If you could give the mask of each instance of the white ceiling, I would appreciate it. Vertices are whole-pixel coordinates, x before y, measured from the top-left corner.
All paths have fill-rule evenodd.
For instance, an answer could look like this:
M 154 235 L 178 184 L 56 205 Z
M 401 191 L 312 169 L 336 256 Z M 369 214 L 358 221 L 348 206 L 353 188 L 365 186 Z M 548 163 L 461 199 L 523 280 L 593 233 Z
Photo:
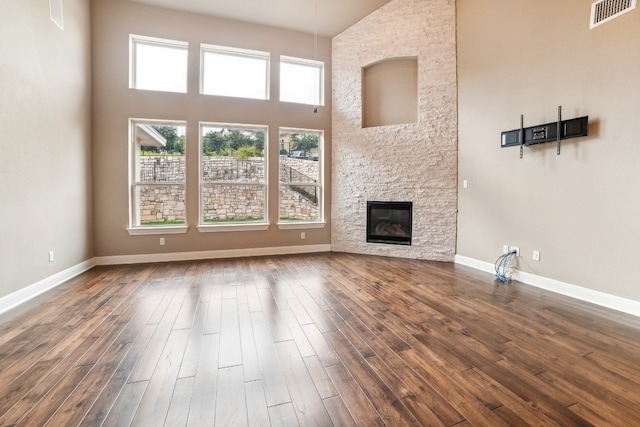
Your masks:
M 310 33 L 317 31 L 319 36 L 333 37 L 391 0 L 128 0 L 128 1 L 179 10 L 283 28 Z

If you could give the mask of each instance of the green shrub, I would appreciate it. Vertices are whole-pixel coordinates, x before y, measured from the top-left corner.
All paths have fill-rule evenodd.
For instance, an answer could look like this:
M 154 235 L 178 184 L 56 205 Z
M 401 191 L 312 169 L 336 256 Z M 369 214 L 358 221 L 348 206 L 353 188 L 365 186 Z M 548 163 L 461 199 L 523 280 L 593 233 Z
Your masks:
M 241 146 L 235 151 L 234 156 L 235 157 L 239 160 L 246 160 L 252 157 L 256 157 L 256 147 L 252 146 Z

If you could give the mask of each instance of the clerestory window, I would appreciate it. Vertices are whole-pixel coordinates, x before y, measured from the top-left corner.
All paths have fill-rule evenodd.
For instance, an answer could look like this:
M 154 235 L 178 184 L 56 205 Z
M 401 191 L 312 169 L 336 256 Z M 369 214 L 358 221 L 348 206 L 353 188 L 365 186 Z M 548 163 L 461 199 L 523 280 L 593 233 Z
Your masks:
M 130 82 L 129 87 L 133 89 L 185 93 L 187 92 L 187 71 L 188 43 L 184 42 L 134 35 L 130 35 Z
M 280 56 L 280 101 L 313 105 L 318 106 L 324 105 L 324 62 L 303 59 L 285 56 Z
M 264 52 L 202 44 L 201 49 L 201 94 L 265 100 L 269 99 L 269 63 L 270 53 Z

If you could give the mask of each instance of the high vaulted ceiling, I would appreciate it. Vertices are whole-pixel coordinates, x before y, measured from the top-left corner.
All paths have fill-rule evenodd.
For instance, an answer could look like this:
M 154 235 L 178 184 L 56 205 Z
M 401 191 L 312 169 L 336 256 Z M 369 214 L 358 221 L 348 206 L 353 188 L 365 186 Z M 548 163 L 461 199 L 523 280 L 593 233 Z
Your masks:
M 333 37 L 391 0 L 128 0 L 133 2 L 184 11 L 272 26 L 310 33 L 316 33 L 321 36 Z

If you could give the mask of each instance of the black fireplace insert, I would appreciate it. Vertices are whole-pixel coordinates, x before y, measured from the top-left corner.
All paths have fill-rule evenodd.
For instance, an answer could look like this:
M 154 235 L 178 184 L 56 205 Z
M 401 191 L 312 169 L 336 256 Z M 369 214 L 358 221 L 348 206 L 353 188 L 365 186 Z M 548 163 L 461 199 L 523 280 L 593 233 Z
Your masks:
M 367 201 L 367 242 L 404 245 L 411 245 L 412 229 L 412 202 L 393 202 Z

